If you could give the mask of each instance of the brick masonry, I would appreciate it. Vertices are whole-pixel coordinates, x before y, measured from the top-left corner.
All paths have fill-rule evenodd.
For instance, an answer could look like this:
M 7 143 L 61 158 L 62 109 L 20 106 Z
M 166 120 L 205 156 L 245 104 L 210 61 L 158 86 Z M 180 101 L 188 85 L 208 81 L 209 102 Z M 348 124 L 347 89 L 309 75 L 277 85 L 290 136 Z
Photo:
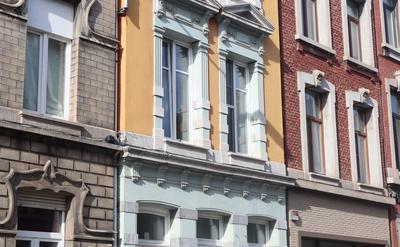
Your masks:
M 72 179 L 82 179 L 86 184 L 90 190 L 90 194 L 86 199 L 84 209 L 84 220 L 88 228 L 104 230 L 113 230 L 114 190 L 113 191 L 114 182 L 113 178 L 115 161 L 113 159 L 115 153 L 109 150 L 98 149 L 67 142 L 61 140 L 47 139 L 35 136 L 30 137 L 12 134 L 7 135 L 3 129 L 0 137 L 0 177 L 7 175 L 11 169 L 22 171 L 37 168 L 43 168 L 43 166 L 49 159 L 54 164 L 58 172 L 62 173 Z M 8 208 L 8 192 L 4 184 L 0 182 L 0 218 L 3 219 L 6 215 Z M 8 247 L 15 246 L 15 239 L 11 238 L 6 238 L 0 232 L 0 247 Z M 88 242 L 82 246 L 109 246 L 101 243 L 97 244 Z M 73 245 L 67 241 L 65 246 L 81 246 L 75 241 Z
M 389 245 L 389 222 L 387 214 L 388 209 L 379 205 L 353 199 L 334 196 L 326 196 L 316 192 L 296 190 L 288 190 L 288 209 L 289 215 L 294 211 L 297 211 L 300 219 L 299 221 L 291 221 L 289 216 L 289 240 L 290 246 L 300 246 L 300 234 L 303 236 L 313 236 L 308 234 L 316 233 L 328 239 L 339 240 L 350 240 L 358 242 L 371 243 L 370 241 L 381 241 L 385 242 Z

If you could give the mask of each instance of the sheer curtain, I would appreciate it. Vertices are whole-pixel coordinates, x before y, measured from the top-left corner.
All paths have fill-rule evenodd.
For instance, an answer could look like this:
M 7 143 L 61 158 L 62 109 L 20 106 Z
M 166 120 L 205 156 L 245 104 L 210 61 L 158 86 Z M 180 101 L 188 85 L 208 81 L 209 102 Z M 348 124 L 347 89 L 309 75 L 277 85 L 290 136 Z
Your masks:
M 40 36 L 34 33 L 28 32 L 27 35 L 26 52 L 25 67 L 24 90 L 24 96 L 23 103 L 24 109 L 32 110 L 33 111 L 37 111 L 38 103 L 38 93 L 39 77 L 40 41 Z
M 57 40 L 49 39 L 48 42 L 48 57 L 47 80 L 47 85 L 46 108 L 46 113 L 52 115 L 62 117 L 64 116 L 64 107 L 65 85 L 65 66 L 66 44 Z

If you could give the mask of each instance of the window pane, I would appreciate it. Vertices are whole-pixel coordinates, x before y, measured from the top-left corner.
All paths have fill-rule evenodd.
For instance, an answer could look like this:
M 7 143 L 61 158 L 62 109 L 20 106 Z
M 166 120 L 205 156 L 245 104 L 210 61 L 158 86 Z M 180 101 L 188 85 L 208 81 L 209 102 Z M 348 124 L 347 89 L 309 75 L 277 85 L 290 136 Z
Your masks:
M 40 242 L 39 247 L 58 247 L 58 243 L 56 242 Z
M 189 62 L 188 52 L 188 48 L 177 45 L 176 46 L 176 69 L 180 71 L 188 72 Z
M 65 66 L 66 56 L 66 44 L 57 40 L 49 39 L 48 44 L 48 57 L 47 80 L 47 86 L 46 109 L 46 113 L 60 117 L 64 116 L 64 108 L 65 86 L 65 72 L 66 64 Z
M 165 67 L 169 67 L 169 62 L 168 60 L 169 56 L 168 52 L 169 54 L 169 44 L 167 42 L 163 42 L 162 47 L 162 66 Z
M 34 231 L 49 232 L 61 232 L 61 212 L 52 210 L 33 208 L 22 207 L 18 207 L 18 230 Z
M 226 64 L 226 87 L 227 93 L 226 91 L 227 97 L 227 104 L 230 105 L 234 105 L 234 92 L 233 73 L 233 62 L 231 61 L 227 61 Z
M 167 137 L 171 137 L 171 116 L 172 112 L 171 105 L 171 99 L 170 95 L 171 91 L 170 84 L 170 65 L 168 61 L 169 53 L 169 47 L 168 43 L 164 42 L 163 43 L 163 61 L 162 78 L 163 94 L 164 92 L 163 103 L 163 107 L 164 113 L 163 124 L 164 136 Z
M 207 239 L 218 240 L 219 238 L 219 221 L 218 219 L 198 218 L 197 223 L 197 238 Z
M 355 131 L 363 132 L 364 134 L 366 127 L 365 113 L 360 110 L 356 109 L 352 112 L 354 112 L 354 125 Z
M 28 32 L 27 34 L 26 51 L 25 67 L 24 88 L 24 98 L 23 103 L 24 109 L 32 110 L 33 111 L 37 111 L 38 101 L 39 72 L 40 56 L 40 36 L 36 34 Z
M 315 247 L 319 246 L 317 245 L 317 241 L 316 240 L 308 239 L 302 239 L 302 247 Z
M 386 39 L 388 43 L 395 47 L 399 47 L 399 16 L 397 8 L 398 8 L 398 1 L 396 0 L 384 0 L 383 3 L 384 15 L 385 23 Z
M 314 0 L 303 0 L 303 4 L 304 18 L 304 35 L 309 38 L 315 40 L 317 40 L 316 34 L 317 32 L 317 24 L 316 15 L 317 17 L 316 8 L 316 1 Z
M 16 247 L 30 247 L 31 245 L 31 241 L 25 240 L 17 240 L 16 243 Z
M 176 109 L 177 139 L 184 140 L 189 140 L 189 121 L 188 110 L 189 106 L 188 93 L 189 95 L 188 86 L 188 75 L 177 72 L 176 75 Z
M 157 240 L 161 241 L 164 240 L 165 231 L 164 226 L 164 217 L 156 215 L 141 213 L 139 213 L 137 217 L 137 230 L 139 237 L 139 239 L 152 240 Z
M 353 0 L 347 0 L 347 13 L 348 15 L 357 19 L 359 19 L 360 15 L 360 4 L 356 2 Z
M 360 44 L 359 29 L 359 23 L 358 23 L 351 19 L 349 19 L 349 28 L 350 48 L 350 56 L 356 59 L 360 60 L 361 58 Z
M 321 132 L 322 132 L 320 123 L 309 120 L 308 121 L 307 125 L 308 135 L 308 147 L 309 155 L 310 171 L 322 174 L 324 173 L 323 163 L 322 156 L 322 141 Z
M 306 109 L 307 115 L 316 118 L 320 118 L 321 112 L 320 98 L 319 95 L 311 92 L 306 91 Z
M 366 138 L 357 134 L 355 135 L 356 143 L 356 154 L 357 160 L 358 178 L 358 182 L 364 183 L 368 183 L 369 179 L 368 178 L 367 165 L 367 161 L 366 142 Z
M 238 149 L 237 151 L 241 153 L 247 153 L 247 116 L 246 97 L 246 93 L 237 90 L 236 93 L 236 98 L 237 102 L 236 102 L 237 124 L 237 135 Z
M 239 66 L 235 66 L 236 85 L 236 86 L 238 89 L 246 91 L 246 72 L 245 68 Z
M 229 151 L 235 152 L 235 125 L 234 120 L 235 122 L 235 116 L 234 109 L 232 108 L 228 108 L 228 137 Z
M 265 244 L 266 244 L 266 226 L 263 224 L 257 224 L 249 223 L 247 227 L 247 229 L 248 243 Z
M 395 147 L 395 153 L 397 169 L 400 169 L 400 117 L 396 116 L 393 116 L 393 127 Z
M 393 91 L 391 93 L 391 103 L 392 113 L 399 114 L 400 116 L 400 102 L 399 98 L 400 98 L 398 93 Z

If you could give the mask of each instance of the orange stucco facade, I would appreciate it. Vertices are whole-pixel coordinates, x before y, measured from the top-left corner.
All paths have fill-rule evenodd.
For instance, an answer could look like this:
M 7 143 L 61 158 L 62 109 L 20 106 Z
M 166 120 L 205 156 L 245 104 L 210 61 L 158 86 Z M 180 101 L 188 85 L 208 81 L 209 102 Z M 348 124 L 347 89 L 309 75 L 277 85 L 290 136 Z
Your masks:
M 129 5 L 129 10 L 126 16 L 120 17 L 120 38 L 121 42 L 120 73 L 120 98 L 119 127 L 120 131 L 128 131 L 143 135 L 151 136 L 153 128 L 153 45 L 152 15 L 153 8 L 151 0 L 130 0 Z M 281 74 L 280 66 L 279 33 L 278 0 L 272 1 L 262 1 L 264 11 L 268 19 L 275 27 L 274 33 L 265 40 L 265 56 L 264 60 L 265 66 L 264 76 L 265 106 L 265 111 L 267 126 L 267 150 L 269 160 L 279 163 L 284 163 L 283 131 L 282 122 Z M 218 150 L 220 145 L 219 134 L 219 71 L 218 48 L 218 24 L 215 18 L 211 18 L 209 24 L 209 82 L 211 133 L 210 139 L 213 149 Z

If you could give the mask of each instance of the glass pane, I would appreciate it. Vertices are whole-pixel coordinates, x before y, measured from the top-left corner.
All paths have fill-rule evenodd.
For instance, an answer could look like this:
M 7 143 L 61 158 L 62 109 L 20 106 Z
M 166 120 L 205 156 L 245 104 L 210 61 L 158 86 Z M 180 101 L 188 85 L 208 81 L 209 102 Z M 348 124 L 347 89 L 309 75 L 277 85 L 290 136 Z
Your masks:
M 317 241 L 312 239 L 302 239 L 302 247 L 317 247 L 318 245 L 317 246 Z
M 232 61 L 227 61 L 226 64 L 226 84 L 227 104 L 230 105 L 234 105 L 234 92 L 233 73 L 233 65 Z
M 171 101 L 170 94 L 170 83 L 169 79 L 170 77 L 169 70 L 165 69 L 163 69 L 163 75 L 162 73 L 163 79 L 162 77 L 163 83 L 163 91 L 164 95 L 163 100 L 163 107 L 164 113 L 163 124 L 164 136 L 169 137 L 171 137 L 171 104 L 170 99 Z
M 235 152 L 235 125 L 234 123 L 235 119 L 235 115 L 234 110 L 233 108 L 228 108 L 228 132 L 229 130 L 228 137 L 229 151 Z
M 167 42 L 163 42 L 162 47 L 162 66 L 165 67 L 169 67 L 169 60 L 168 62 L 169 54 L 168 56 L 169 48 L 169 44 Z
M 386 36 L 387 42 L 392 45 L 395 45 L 394 29 L 395 24 L 394 21 L 394 9 L 392 5 L 393 4 L 392 1 L 385 1 L 388 3 L 384 3 L 384 7 L 383 5 L 384 11 L 385 26 Z
M 177 45 L 176 46 L 176 69 L 180 71 L 188 72 L 189 62 L 188 52 L 188 48 Z
M 356 151 L 357 161 L 358 177 L 358 181 L 362 183 L 368 183 L 368 182 L 367 161 L 366 142 L 366 138 L 357 134 L 355 135 L 356 143 Z
M 56 242 L 40 242 L 39 247 L 58 247 L 58 243 Z
M 308 146 L 309 156 L 310 170 L 314 172 L 322 174 L 324 173 L 322 155 L 322 141 L 321 132 L 322 132 L 320 123 L 309 120 L 308 121 L 307 125 L 308 135 Z
M 197 223 L 197 238 L 207 239 L 218 240 L 219 238 L 219 221 L 218 219 L 198 218 Z
M 354 125 L 355 131 L 363 132 L 364 134 L 366 126 L 365 117 L 365 113 L 360 110 L 356 109 L 352 112 L 354 112 Z
M 307 115 L 316 118 L 320 118 L 321 112 L 320 98 L 319 95 L 316 94 L 311 92 L 306 91 L 306 109 Z
M 29 32 L 27 33 L 26 50 L 25 68 L 24 85 L 24 96 L 23 103 L 24 109 L 32 110 L 33 111 L 37 111 L 38 101 L 39 72 L 40 56 L 40 36 Z
M 356 2 L 353 0 L 347 0 L 347 13 L 348 15 L 357 19 L 360 17 L 360 4 Z
M 24 207 L 18 207 L 18 230 L 34 231 L 49 232 L 61 232 L 61 226 L 62 220 L 61 215 L 61 211 L 57 211 L 45 209 L 32 208 Z
M 392 113 L 399 114 L 400 116 L 400 105 L 399 94 L 397 92 L 393 92 L 392 90 L 391 95 L 391 103 Z
M 305 15 L 304 20 L 305 18 L 304 29 L 304 35 L 309 38 L 315 40 L 317 40 L 316 35 L 317 30 L 316 25 L 316 1 L 314 0 L 303 0 L 303 10 Z
M 236 85 L 237 88 L 241 90 L 246 91 L 246 72 L 245 68 L 239 66 L 235 66 Z
M 397 167 L 399 170 L 400 166 L 400 118 L 398 117 L 393 117 L 394 138 L 395 144 L 395 154 Z
M 349 19 L 349 29 L 350 47 L 351 58 L 352 57 L 356 59 L 361 59 L 360 45 L 359 28 L 359 24 L 351 19 Z
M 177 139 L 184 140 L 189 140 L 189 115 L 188 110 L 189 106 L 188 93 L 189 95 L 188 86 L 188 75 L 177 72 L 176 75 L 176 117 Z
M 241 91 L 236 91 L 236 98 L 237 102 L 236 102 L 237 124 L 237 135 L 238 149 L 237 151 L 241 153 L 247 153 L 247 115 L 246 98 L 246 94 Z
M 257 224 L 249 223 L 247 227 L 247 229 L 248 243 L 265 244 L 266 244 L 266 226 L 263 224 Z
M 164 240 L 165 231 L 164 226 L 164 217 L 156 215 L 141 213 L 139 213 L 137 217 L 137 230 L 139 237 L 139 239 L 152 240 L 160 240 L 160 241 Z
M 48 44 L 48 57 L 47 80 L 47 86 L 46 109 L 46 113 L 52 115 L 58 116 L 60 117 L 64 116 L 64 108 L 65 86 L 65 74 L 66 48 L 66 44 L 57 40 L 49 39 Z
M 16 243 L 16 247 L 31 247 L 31 241 L 25 240 L 17 240 Z

